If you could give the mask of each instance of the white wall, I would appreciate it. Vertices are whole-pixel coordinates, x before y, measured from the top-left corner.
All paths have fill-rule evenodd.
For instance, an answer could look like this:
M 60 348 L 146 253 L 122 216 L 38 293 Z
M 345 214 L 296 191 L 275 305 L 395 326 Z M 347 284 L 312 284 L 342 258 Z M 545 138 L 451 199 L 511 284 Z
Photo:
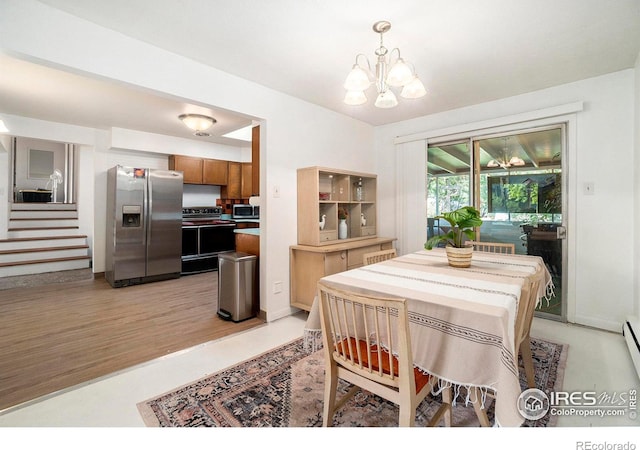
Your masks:
M 390 187 L 396 185 L 394 137 L 450 128 L 501 118 L 507 123 L 509 118 L 520 114 L 580 101 L 584 101 L 584 110 L 576 114 L 575 130 L 569 130 L 569 135 L 576 137 L 575 154 L 569 155 L 567 175 L 570 179 L 568 198 L 570 212 L 575 219 L 567 224 L 572 244 L 569 249 L 568 285 L 569 321 L 620 332 L 623 318 L 634 308 L 634 253 L 633 248 L 635 224 L 619 223 L 625 217 L 632 218 L 635 203 L 634 138 L 634 99 L 638 95 L 634 90 L 634 69 L 620 72 L 509 98 L 428 116 L 377 128 L 375 141 L 378 172 L 383 185 Z M 595 195 L 586 196 L 581 188 L 585 182 L 595 182 Z M 392 222 L 382 222 L 383 233 L 392 235 L 396 231 Z M 395 211 L 394 199 L 381 204 L 382 209 L 390 212 Z M 615 237 L 618 231 L 623 234 L 622 240 Z
M 634 191 L 635 193 L 635 201 L 634 224 L 633 229 L 637 230 L 640 223 L 640 52 L 635 62 L 635 94 L 634 135 L 635 159 L 634 157 L 635 179 Z M 635 286 L 635 305 L 634 314 L 640 317 L 640 238 L 636 232 L 634 234 L 634 264 L 635 268 L 634 272 L 636 281 Z
M 9 211 L 9 200 L 11 197 L 11 185 L 8 177 L 0 177 L 0 239 L 6 239 L 7 235 Z M 9 157 L 9 153 L 11 150 L 11 137 L 6 134 L 0 134 L 0 174 L 8 174 L 10 161 Z
M 296 243 L 296 169 L 305 166 L 318 165 L 370 172 L 374 171 L 372 127 L 349 118 L 132 39 L 82 20 L 32 0 L 5 0 L 0 18 L 0 49 L 19 57 L 91 75 L 112 79 L 208 105 L 239 112 L 261 119 L 261 259 L 261 309 L 266 311 L 269 321 L 292 313 L 289 303 L 289 246 Z M 93 157 L 96 182 L 94 217 L 96 226 L 105 222 L 103 208 L 98 207 L 104 200 L 99 188 L 105 185 L 103 169 L 108 166 L 105 152 L 96 149 Z M 97 250 L 104 247 L 104 236 L 99 236 L 96 229 L 95 245 Z M 281 293 L 273 294 L 272 286 L 278 280 L 285 286 Z M 274 185 L 279 187 L 280 197 L 273 197 Z M 109 148 L 109 144 L 102 144 L 101 150 Z M 69 138 L 66 142 L 78 142 Z

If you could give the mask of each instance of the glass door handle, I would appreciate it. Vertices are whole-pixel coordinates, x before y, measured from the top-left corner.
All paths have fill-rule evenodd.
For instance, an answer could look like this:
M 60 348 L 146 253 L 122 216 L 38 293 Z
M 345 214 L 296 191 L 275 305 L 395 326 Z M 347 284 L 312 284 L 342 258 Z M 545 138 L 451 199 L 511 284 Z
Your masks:
M 556 230 L 557 235 L 557 239 L 566 239 L 566 227 L 562 226 L 558 226 Z

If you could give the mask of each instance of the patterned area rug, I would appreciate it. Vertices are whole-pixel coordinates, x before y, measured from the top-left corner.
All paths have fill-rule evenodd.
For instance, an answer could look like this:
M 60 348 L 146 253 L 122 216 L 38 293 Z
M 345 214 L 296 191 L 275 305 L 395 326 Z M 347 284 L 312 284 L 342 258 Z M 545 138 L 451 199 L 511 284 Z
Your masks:
M 309 355 L 303 348 L 303 339 L 298 339 L 261 355 L 137 405 L 147 427 L 317 427 L 322 425 L 322 415 L 324 380 L 324 356 L 322 350 Z M 365 391 L 360 391 L 335 415 L 334 426 L 353 427 L 381 427 L 398 425 L 398 408 L 393 404 Z M 532 338 L 532 349 L 534 358 L 536 383 L 537 387 L 545 391 L 561 391 L 568 346 Z M 454 426 L 479 426 L 473 407 L 464 405 L 459 399 L 454 407 Z M 440 406 L 439 396 L 429 397 L 419 405 L 416 426 L 424 425 Z M 522 426 L 535 427 L 553 426 L 555 417 L 548 415 L 538 421 L 526 421 Z M 340 388 L 344 394 L 348 388 L 347 383 L 341 381 Z M 493 404 L 487 410 L 489 418 L 493 422 Z M 523 369 L 521 375 L 521 386 L 526 389 Z M 461 399 L 465 393 L 461 390 Z

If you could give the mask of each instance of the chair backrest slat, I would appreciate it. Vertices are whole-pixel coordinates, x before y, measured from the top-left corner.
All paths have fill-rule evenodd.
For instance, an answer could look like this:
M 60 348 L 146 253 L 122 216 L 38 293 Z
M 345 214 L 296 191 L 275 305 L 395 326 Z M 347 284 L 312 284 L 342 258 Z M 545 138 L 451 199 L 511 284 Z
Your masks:
M 412 367 L 412 362 L 408 329 L 408 316 L 405 299 L 367 297 L 349 292 L 332 289 L 319 283 L 319 296 L 323 336 L 326 348 L 333 349 L 332 357 L 338 363 L 368 378 L 397 387 L 402 373 L 412 373 L 409 367 L 400 369 L 399 365 L 406 364 Z
M 472 244 L 474 249 L 474 250 L 478 251 L 495 253 L 506 254 L 515 254 L 515 244 L 511 243 L 486 242 L 476 241 L 468 241 L 467 244 Z
M 363 265 L 367 265 L 372 264 L 394 258 L 397 256 L 396 249 L 389 249 L 373 252 L 367 253 L 363 255 Z

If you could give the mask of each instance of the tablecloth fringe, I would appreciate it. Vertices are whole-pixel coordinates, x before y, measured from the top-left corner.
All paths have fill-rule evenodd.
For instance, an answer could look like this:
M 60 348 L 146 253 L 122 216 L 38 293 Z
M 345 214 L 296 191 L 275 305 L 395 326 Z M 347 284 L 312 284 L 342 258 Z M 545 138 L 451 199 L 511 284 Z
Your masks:
M 543 300 L 546 300 L 547 305 L 545 306 L 549 307 L 551 298 L 555 297 L 555 288 L 554 284 L 552 280 L 550 280 L 547 284 L 545 288 L 545 291 L 543 296 L 537 299 L 536 305 L 536 309 L 537 308 L 543 305 L 542 304 Z
M 444 389 L 452 389 L 452 406 L 456 406 L 458 399 L 464 399 L 465 407 L 476 400 L 475 396 L 472 393 L 476 391 L 472 388 L 476 388 L 480 395 L 481 405 L 484 410 L 488 394 L 495 394 L 495 389 L 488 386 L 479 386 L 468 384 L 458 384 L 442 378 L 436 377 L 439 380 L 433 386 L 431 392 L 432 395 L 440 395 Z M 466 395 L 461 393 L 463 387 L 466 391 Z
M 323 348 L 322 329 L 304 329 L 303 334 L 303 350 L 308 353 L 313 353 Z

